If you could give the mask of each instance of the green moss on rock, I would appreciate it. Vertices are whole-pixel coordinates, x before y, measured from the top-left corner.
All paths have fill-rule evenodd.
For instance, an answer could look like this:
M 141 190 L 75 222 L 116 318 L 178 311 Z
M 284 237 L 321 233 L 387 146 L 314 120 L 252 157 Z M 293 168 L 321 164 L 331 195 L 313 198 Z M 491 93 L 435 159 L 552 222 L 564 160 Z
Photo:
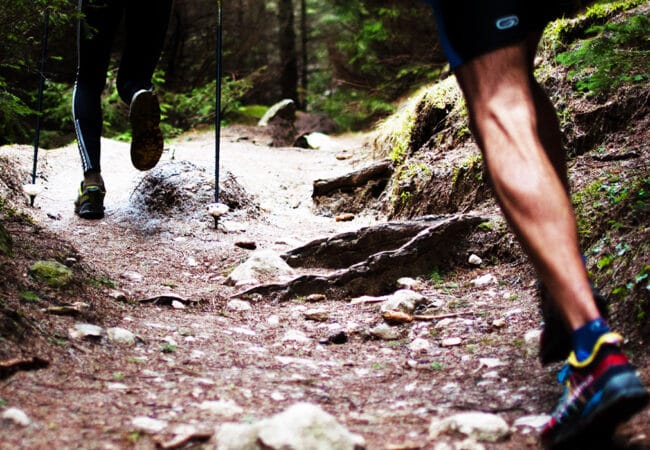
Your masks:
M 40 281 L 46 282 L 49 286 L 57 288 L 66 286 L 72 281 L 72 271 L 66 266 L 56 261 L 38 261 L 30 267 L 30 274 L 36 279 Z

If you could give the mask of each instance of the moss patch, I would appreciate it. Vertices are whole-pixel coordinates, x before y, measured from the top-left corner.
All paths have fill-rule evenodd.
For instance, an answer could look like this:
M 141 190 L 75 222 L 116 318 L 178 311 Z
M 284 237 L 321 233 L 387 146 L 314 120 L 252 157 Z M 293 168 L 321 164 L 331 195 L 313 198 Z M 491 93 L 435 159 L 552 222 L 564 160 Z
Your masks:
M 36 279 L 47 283 L 49 286 L 57 288 L 67 286 L 72 280 L 72 271 L 66 266 L 56 261 L 38 261 L 30 267 L 30 274 Z

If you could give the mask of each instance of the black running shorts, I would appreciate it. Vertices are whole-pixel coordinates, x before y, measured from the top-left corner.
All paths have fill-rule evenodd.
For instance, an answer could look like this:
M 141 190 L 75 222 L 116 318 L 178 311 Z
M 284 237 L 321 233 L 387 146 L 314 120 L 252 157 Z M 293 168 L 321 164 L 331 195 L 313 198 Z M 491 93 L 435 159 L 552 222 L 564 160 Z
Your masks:
M 523 40 L 530 32 L 541 32 L 549 22 L 561 16 L 573 14 L 587 2 L 576 0 L 423 0 L 433 6 L 442 45 L 451 65 L 452 69 L 477 56 Z

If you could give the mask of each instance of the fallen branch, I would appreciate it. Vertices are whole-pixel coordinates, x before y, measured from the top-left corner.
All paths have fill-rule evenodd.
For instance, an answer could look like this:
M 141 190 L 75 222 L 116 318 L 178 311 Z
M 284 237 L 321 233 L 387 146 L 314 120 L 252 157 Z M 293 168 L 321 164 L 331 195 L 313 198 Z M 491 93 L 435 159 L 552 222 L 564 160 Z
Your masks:
M 350 173 L 343 176 L 329 179 L 321 179 L 313 181 L 313 192 L 312 197 L 328 195 L 336 191 L 352 191 L 356 188 L 364 185 L 373 180 L 387 180 L 393 174 L 393 162 L 389 159 L 385 159 L 374 164 L 356 171 Z
M 38 357 L 34 357 L 30 359 L 14 359 L 6 361 L 0 361 L 0 380 L 7 378 L 19 371 L 28 371 L 41 369 L 49 366 L 49 362 Z
M 437 315 L 414 315 L 413 320 L 426 321 L 430 321 L 443 320 L 441 319 L 460 317 L 470 315 L 475 315 L 475 311 L 467 311 L 465 312 L 453 313 Z

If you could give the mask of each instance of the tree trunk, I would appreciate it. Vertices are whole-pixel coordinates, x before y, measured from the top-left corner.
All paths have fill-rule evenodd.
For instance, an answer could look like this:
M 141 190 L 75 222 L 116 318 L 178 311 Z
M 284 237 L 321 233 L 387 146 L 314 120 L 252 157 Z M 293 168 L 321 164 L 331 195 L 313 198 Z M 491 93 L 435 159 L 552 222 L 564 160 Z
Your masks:
M 291 99 L 298 103 L 297 87 L 298 83 L 297 55 L 295 42 L 296 38 L 294 27 L 294 17 L 293 0 L 279 0 L 278 7 L 279 29 L 280 73 L 281 76 L 280 81 L 281 93 L 283 98 Z
M 300 25 L 301 31 L 301 66 L 300 89 L 300 95 L 298 107 L 302 110 L 306 110 L 307 106 L 308 78 L 308 52 L 307 48 L 308 40 L 307 14 L 306 9 L 307 9 L 306 0 L 301 0 L 301 21 Z

